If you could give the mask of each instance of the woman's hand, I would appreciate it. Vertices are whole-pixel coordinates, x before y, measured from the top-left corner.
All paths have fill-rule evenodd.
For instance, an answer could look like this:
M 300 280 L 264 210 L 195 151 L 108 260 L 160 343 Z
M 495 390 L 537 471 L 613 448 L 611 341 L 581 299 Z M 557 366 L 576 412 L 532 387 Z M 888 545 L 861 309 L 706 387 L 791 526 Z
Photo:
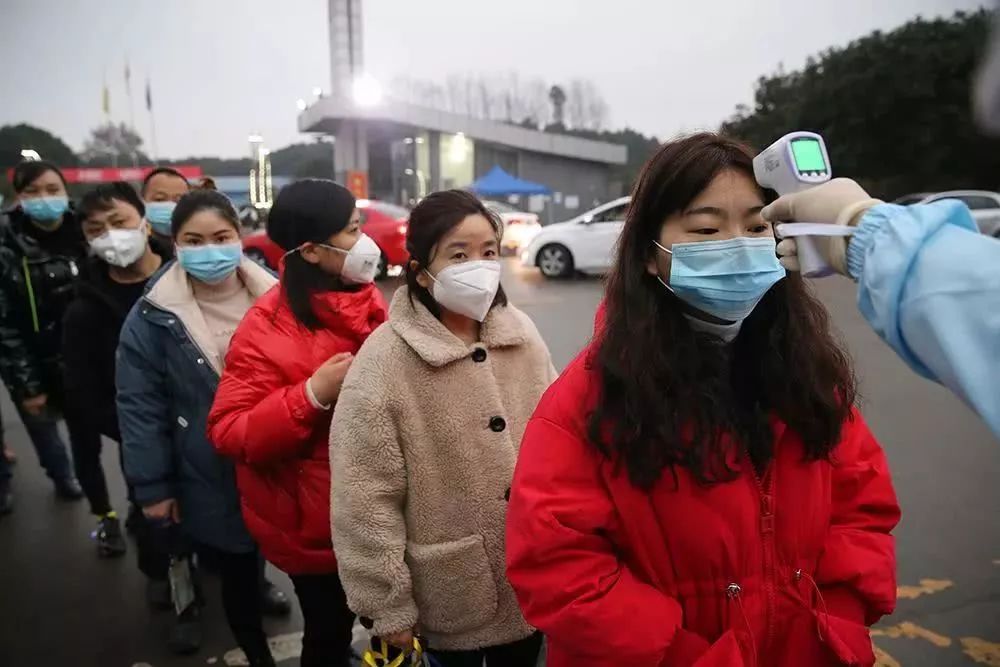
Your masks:
M 873 198 L 852 179 L 838 178 L 818 186 L 800 192 L 784 195 L 760 211 L 763 218 L 775 224 L 783 222 L 808 222 L 835 225 L 854 226 L 868 209 L 881 202 Z M 847 239 L 839 236 L 813 236 L 813 243 L 827 265 L 842 274 L 847 275 L 846 259 Z M 779 242 L 777 249 L 781 264 L 788 270 L 801 271 L 796 240 L 790 238 Z
M 151 519 L 161 521 L 171 521 L 174 523 L 180 523 L 180 519 L 179 508 L 174 498 L 169 498 L 154 504 L 143 507 L 142 510 L 145 517 Z
M 382 636 L 381 638 L 391 645 L 404 650 L 407 651 L 412 648 L 414 637 L 412 628 L 398 632 Z
M 354 358 L 351 353 L 339 353 L 334 355 L 315 371 L 310 381 L 310 385 L 316 400 L 324 406 L 333 404 L 337 400 L 344 380 Z

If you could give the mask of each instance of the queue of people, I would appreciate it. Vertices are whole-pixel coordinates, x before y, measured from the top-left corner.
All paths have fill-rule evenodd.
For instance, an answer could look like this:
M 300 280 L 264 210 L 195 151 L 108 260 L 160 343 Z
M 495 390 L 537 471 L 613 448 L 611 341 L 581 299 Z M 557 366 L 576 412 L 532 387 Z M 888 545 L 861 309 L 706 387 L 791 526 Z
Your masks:
M 261 622 L 271 600 L 261 568 L 265 558 L 290 576 L 304 617 L 303 666 L 351 665 L 351 631 L 356 619 L 403 654 L 420 645 L 440 666 L 535 666 L 544 640 L 549 665 L 874 665 L 868 627 L 896 603 L 892 530 L 900 518 L 885 457 L 857 409 L 851 360 L 831 335 L 825 310 L 781 263 L 747 147 L 705 132 L 664 144 L 642 170 L 591 342 L 559 377 L 532 320 L 508 302 L 501 285 L 500 222 L 474 195 L 459 191 L 433 192 L 410 212 L 406 279 L 387 307 L 373 281 L 380 251 L 363 232 L 353 195 L 333 181 L 300 180 L 279 192 L 268 220 L 268 235 L 286 251 L 278 277 L 242 257 L 239 221 L 228 199 L 161 170 L 144 182 L 141 197 L 126 183 L 98 187 L 56 226 L 29 215 L 54 215 L 58 205 L 21 203 L 14 215 L 20 235 L 36 240 L 57 232 L 77 242 L 64 310 L 23 288 L 34 262 L 3 247 L 4 378 L 22 410 L 58 397 L 73 430 L 98 439 L 72 443 L 78 475 L 104 531 L 102 555 L 120 554 L 126 548 L 99 463 L 100 435 L 117 440 L 137 526 L 137 552 L 156 598 L 176 610 L 170 647 L 185 653 L 198 647 L 204 569 L 218 571 L 227 623 L 251 665 L 274 665 Z M 38 187 L 66 193 L 56 170 Z

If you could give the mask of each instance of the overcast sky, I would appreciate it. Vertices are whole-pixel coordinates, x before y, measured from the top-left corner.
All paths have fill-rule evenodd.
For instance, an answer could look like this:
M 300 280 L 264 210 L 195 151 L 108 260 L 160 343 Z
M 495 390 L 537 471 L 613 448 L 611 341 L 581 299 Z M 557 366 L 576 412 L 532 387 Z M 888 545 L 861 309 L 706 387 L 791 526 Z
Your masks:
M 783 64 L 787 70 L 800 66 L 806 57 L 877 29 L 891 29 L 918 14 L 930 16 L 981 6 L 980 0 L 430 0 L 364 0 L 365 69 L 384 82 L 399 74 L 443 82 L 449 73 L 517 73 L 523 78 L 540 77 L 551 83 L 589 77 L 609 102 L 611 127 L 630 126 L 662 137 L 701 127 L 714 127 L 740 103 L 750 103 L 755 79 Z M 309 97 L 314 85 L 329 89 L 327 0 L 46 0 L 0 0 L 0 124 L 26 122 L 46 128 L 80 150 L 89 129 L 102 122 L 101 80 L 108 79 L 113 120 L 130 121 L 124 81 L 125 57 L 131 63 L 135 124 L 149 144 L 149 118 L 142 99 L 146 79 L 151 79 L 160 154 L 169 158 L 196 155 L 238 156 L 248 153 L 246 135 L 259 131 L 273 149 L 307 138 L 296 131 L 296 99 Z

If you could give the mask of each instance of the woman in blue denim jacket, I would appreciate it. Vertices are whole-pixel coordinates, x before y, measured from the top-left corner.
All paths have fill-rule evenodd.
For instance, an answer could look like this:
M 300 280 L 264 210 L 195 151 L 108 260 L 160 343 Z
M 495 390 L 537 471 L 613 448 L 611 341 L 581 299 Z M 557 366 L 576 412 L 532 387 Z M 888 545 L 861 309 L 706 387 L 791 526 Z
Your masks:
M 242 255 L 237 215 L 228 199 L 216 192 L 194 191 L 180 200 L 171 219 L 178 258 L 150 280 L 146 293 L 128 315 L 121 334 L 117 362 L 118 410 L 126 475 L 146 518 L 176 537 L 170 541 L 175 552 L 193 551 L 216 562 L 222 579 L 223 603 L 232 632 L 252 665 L 274 665 L 261 626 L 261 602 L 258 583 L 258 552 L 242 521 L 233 463 L 216 454 L 206 435 L 206 424 L 232 333 L 252 303 L 277 283 L 271 274 Z M 175 606 L 181 612 L 175 639 L 187 645 L 196 625 L 198 604 L 191 604 L 182 610 L 174 588 Z

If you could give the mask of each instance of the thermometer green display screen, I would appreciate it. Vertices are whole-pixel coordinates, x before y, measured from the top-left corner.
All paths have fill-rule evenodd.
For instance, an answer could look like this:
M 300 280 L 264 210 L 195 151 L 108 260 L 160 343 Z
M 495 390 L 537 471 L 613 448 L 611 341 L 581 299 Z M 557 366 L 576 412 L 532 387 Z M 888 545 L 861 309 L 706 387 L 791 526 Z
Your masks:
M 812 138 L 801 138 L 792 140 L 791 145 L 792 153 L 797 171 L 802 172 L 827 172 L 828 168 L 824 156 L 820 142 Z

